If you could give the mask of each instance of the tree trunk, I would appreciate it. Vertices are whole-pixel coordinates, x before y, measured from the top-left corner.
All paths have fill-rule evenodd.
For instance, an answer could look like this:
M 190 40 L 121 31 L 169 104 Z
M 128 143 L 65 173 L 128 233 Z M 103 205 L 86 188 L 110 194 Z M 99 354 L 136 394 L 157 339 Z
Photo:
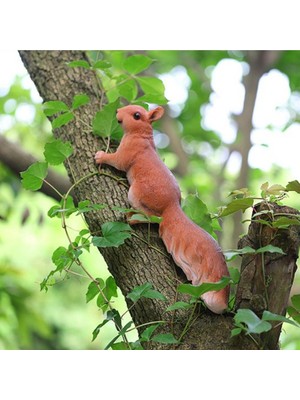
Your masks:
M 270 211 L 268 213 L 260 215 L 254 218 L 249 228 L 248 234 L 241 239 L 238 247 L 243 248 L 247 246 L 257 249 L 271 244 L 283 250 L 284 254 L 268 252 L 254 255 L 244 255 L 241 267 L 241 277 L 236 296 L 236 309 L 241 308 L 249 308 L 261 317 L 264 310 L 281 315 L 285 315 L 291 289 L 297 267 L 296 262 L 298 256 L 300 240 L 300 229 L 298 225 L 292 225 L 287 229 L 281 229 L 256 222 L 254 222 L 260 219 L 269 222 L 278 219 L 278 215 L 299 215 L 298 211 L 286 206 L 282 206 L 272 203 L 263 202 L 255 205 L 254 213 Z M 274 329 L 262 336 L 263 347 L 272 349 L 276 348 L 281 330 L 281 325 L 277 322 L 273 322 Z
M 86 126 L 90 126 L 94 115 L 99 109 L 101 94 L 94 71 L 78 68 L 69 68 L 67 62 L 87 58 L 83 52 L 75 51 L 20 51 L 21 57 L 40 94 L 45 101 L 61 100 L 70 105 L 75 94 L 84 93 L 90 97 L 90 103 L 75 112 L 76 118 L 69 124 L 54 131 L 55 136 L 71 142 L 74 152 L 65 165 L 72 183 L 91 173 L 97 171 L 94 161 L 95 151 L 106 148 L 102 140 L 94 136 Z M 133 230 L 137 235 L 118 248 L 110 247 L 101 250 L 110 271 L 125 296 L 135 286 L 149 282 L 167 298 L 167 302 L 153 299 L 140 299 L 130 312 L 136 326 L 152 321 L 165 320 L 169 322 L 160 331 L 165 332 L 173 331 L 175 338 L 180 337 L 191 314 L 190 310 L 166 312 L 166 307 L 176 301 L 182 300 L 182 296 L 176 292 L 177 283 L 185 281 L 183 275 L 175 265 L 159 239 L 157 226 L 151 226 L 151 247 L 147 243 L 147 225 L 136 225 Z M 176 346 L 177 349 L 256 349 L 256 345 L 249 337 L 241 335 L 231 339 L 231 330 L 233 326 L 232 314 L 216 315 L 208 311 L 198 310 L 197 316 L 187 332 L 182 338 L 180 345 Z M 87 199 L 94 203 L 105 203 L 110 206 L 99 212 L 86 213 L 86 220 L 92 233 L 100 232 L 100 225 L 107 221 L 124 221 L 124 215 L 116 211 L 112 210 L 112 206 L 129 207 L 126 187 L 110 177 L 102 175 L 96 175 L 76 185 L 75 192 L 78 201 Z M 174 348 L 173 346 L 150 342 L 147 349 Z M 109 167 L 104 169 L 117 178 L 124 178 L 124 174 Z M 132 304 L 126 299 L 129 307 Z
M 238 125 L 238 135 L 234 147 L 237 147 L 241 157 L 241 168 L 237 180 L 235 189 L 245 188 L 248 187 L 249 182 L 249 170 L 248 157 L 252 146 L 251 139 L 251 133 L 253 129 L 253 115 L 258 89 L 259 82 L 261 78 L 274 64 L 277 60 L 280 54 L 280 51 L 248 51 L 246 54 L 246 60 L 249 65 L 249 74 L 245 76 L 244 80 L 245 94 L 243 109 L 242 113 L 235 118 Z M 236 212 L 233 217 L 234 226 L 233 235 L 233 241 L 235 244 L 238 240 L 238 238 L 242 233 L 242 226 L 240 222 L 241 214 Z

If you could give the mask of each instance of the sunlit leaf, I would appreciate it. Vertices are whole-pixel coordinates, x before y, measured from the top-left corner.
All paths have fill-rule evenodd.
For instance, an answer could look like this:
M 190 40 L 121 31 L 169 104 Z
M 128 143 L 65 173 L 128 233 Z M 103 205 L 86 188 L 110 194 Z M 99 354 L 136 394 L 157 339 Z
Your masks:
M 105 137 L 112 136 L 122 129 L 118 123 L 116 116 L 116 112 L 119 106 L 119 102 L 118 98 L 115 102 L 105 105 L 101 111 L 97 112 L 95 117 L 93 121 L 93 132 L 98 135 Z
M 57 113 L 65 112 L 69 111 L 69 106 L 68 108 L 67 104 L 62 101 L 50 101 L 43 103 L 43 109 L 46 116 L 51 116 Z
M 294 180 L 294 181 L 289 182 L 285 189 L 287 190 L 285 191 L 294 191 L 298 193 L 300 193 L 300 184 L 298 180 Z
M 96 278 L 97 283 L 93 281 L 89 284 L 88 289 L 86 295 L 86 301 L 87 303 L 92 300 L 95 296 L 99 294 L 99 285 L 101 289 L 103 289 L 105 285 L 103 279 L 99 278 Z
M 182 204 L 182 208 L 186 215 L 194 222 L 205 230 L 212 235 L 216 237 L 213 230 L 212 223 L 212 219 L 209 213 L 206 204 L 197 196 L 199 195 L 194 195 L 190 194 L 183 200 Z
M 88 96 L 85 94 L 79 94 L 74 96 L 72 104 L 72 109 L 74 110 L 90 102 L 89 96 Z
M 59 139 L 58 139 L 48 143 L 46 143 L 44 153 L 45 158 L 48 163 L 52 165 L 56 165 L 60 164 L 66 159 L 73 153 L 73 149 L 70 143 L 71 142 L 63 142 Z
M 244 198 L 240 199 L 235 199 L 222 209 L 220 215 L 222 217 L 229 215 L 238 211 L 240 211 L 244 212 L 247 208 L 252 207 L 254 200 L 255 199 L 249 198 Z
M 56 266 L 58 271 L 60 271 L 65 267 L 71 263 L 73 258 L 69 251 L 65 247 L 61 246 L 60 246 L 53 252 L 52 259 L 53 262 Z
M 43 184 L 43 181 L 47 175 L 48 171 L 48 164 L 43 162 L 36 162 L 30 166 L 27 170 L 20 173 L 22 180 L 22 185 L 24 189 L 35 191 L 41 188 Z
M 134 100 L 136 97 L 138 93 L 138 90 L 137 85 L 134 79 L 130 79 L 132 80 L 127 80 L 127 81 L 123 83 L 118 86 L 118 90 L 120 95 L 130 102 Z
M 294 295 L 291 297 L 291 301 L 293 305 L 296 309 L 300 311 L 300 294 L 296 294 L 298 295 Z
M 96 62 L 93 65 L 93 69 L 100 69 L 104 70 L 110 68 L 112 66 L 111 63 L 106 60 L 100 60 Z
M 75 60 L 77 61 L 73 61 L 66 64 L 70 67 L 81 67 L 86 69 L 90 69 L 90 63 L 89 65 L 88 61 L 82 60 Z
M 146 69 L 152 64 L 153 60 L 149 57 L 144 55 L 136 54 L 137 55 L 133 55 L 126 58 L 123 64 L 124 69 L 129 73 L 134 75 L 139 73 Z
M 53 129 L 56 129 L 63 126 L 67 124 L 74 119 L 74 114 L 71 112 L 65 112 L 53 120 L 51 124 Z

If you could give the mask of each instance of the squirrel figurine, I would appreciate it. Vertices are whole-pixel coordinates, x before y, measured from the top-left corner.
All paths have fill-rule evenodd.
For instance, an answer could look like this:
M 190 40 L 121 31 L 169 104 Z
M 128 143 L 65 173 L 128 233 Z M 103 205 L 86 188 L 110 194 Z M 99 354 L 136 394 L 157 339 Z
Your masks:
M 188 280 L 192 281 L 192 285 L 198 285 L 204 282 L 217 282 L 224 276 L 229 275 L 224 256 L 217 242 L 204 230 L 191 221 L 181 209 L 181 194 L 176 179 L 157 154 L 153 137 L 152 123 L 162 117 L 165 110 L 160 106 L 148 112 L 143 107 L 134 105 L 129 105 L 117 110 L 117 119 L 124 131 L 124 135 L 115 154 L 98 151 L 95 156 L 96 164 L 108 164 L 119 170 L 126 172 L 130 187 L 128 194 L 128 200 L 132 207 L 142 211 L 147 215 L 153 215 L 163 217 L 159 227 L 159 233 L 168 251 L 172 256 L 175 262 L 184 272 Z M 217 291 L 211 291 L 202 295 L 202 299 L 208 308 L 215 313 L 220 314 L 227 308 L 229 293 L 229 286 Z M 139 221 L 128 221 L 133 224 Z

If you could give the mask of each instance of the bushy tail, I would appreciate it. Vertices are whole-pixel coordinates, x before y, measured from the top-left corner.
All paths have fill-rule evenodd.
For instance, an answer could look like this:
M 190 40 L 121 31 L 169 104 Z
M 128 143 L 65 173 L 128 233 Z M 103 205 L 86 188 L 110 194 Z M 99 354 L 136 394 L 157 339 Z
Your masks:
M 188 280 L 192 281 L 192 285 L 198 285 L 204 282 L 217 282 L 224 276 L 229 276 L 229 274 L 224 256 L 217 242 L 205 231 L 190 220 L 184 213 L 178 204 L 168 208 L 162 215 L 162 221 L 160 224 L 160 235 L 168 251 L 172 256 L 175 262 L 184 272 Z M 202 298 L 209 309 L 218 314 L 223 312 L 227 307 L 229 295 L 229 286 L 219 291 L 211 291 L 203 294 Z

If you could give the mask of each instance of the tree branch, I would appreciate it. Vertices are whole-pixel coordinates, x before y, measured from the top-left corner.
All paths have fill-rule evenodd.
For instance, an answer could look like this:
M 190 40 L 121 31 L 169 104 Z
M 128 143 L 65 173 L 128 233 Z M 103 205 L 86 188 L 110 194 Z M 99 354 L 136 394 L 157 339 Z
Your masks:
M 0 133 L 0 161 L 4 164 L 16 175 L 20 178 L 20 172 L 25 171 L 30 165 L 38 160 L 30 154 L 24 151 L 19 145 L 8 140 L 2 135 Z M 47 177 L 45 179 L 61 193 L 66 193 L 69 189 L 71 185 L 69 180 L 63 177 L 51 169 L 50 168 Z M 44 183 L 40 190 L 43 193 L 53 198 L 58 201 L 62 200 L 61 199 L 57 192 L 48 185 Z

